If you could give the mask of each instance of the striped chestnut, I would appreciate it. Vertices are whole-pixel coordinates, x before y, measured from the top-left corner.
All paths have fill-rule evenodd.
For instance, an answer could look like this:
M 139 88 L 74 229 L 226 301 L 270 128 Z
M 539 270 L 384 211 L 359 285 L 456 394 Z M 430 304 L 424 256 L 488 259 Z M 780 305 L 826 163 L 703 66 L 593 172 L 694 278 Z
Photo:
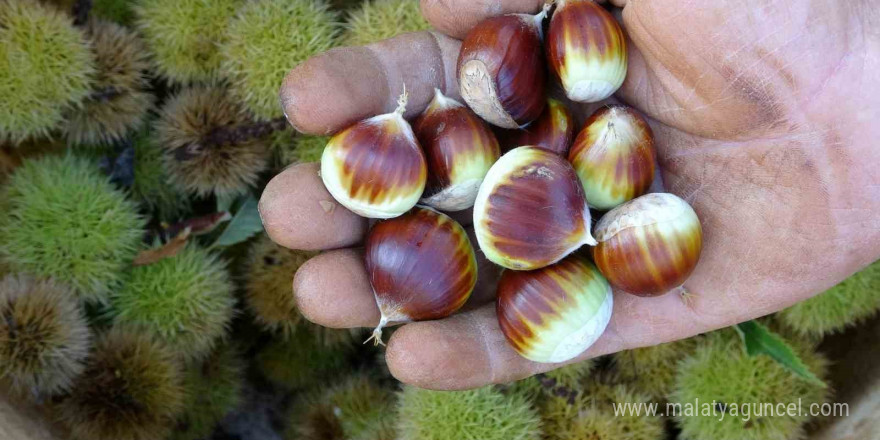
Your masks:
M 325 147 L 321 159 L 321 175 L 324 185 L 335 200 L 358 215 L 370 218 L 392 218 L 407 212 L 418 202 L 425 188 L 427 173 L 425 157 L 409 123 L 403 118 L 407 96 L 405 91 L 398 101 L 398 108 L 393 112 L 369 118 L 356 123 L 333 136 Z
M 548 98 L 546 107 L 541 116 L 526 128 L 514 130 L 499 130 L 499 141 L 505 151 L 521 146 L 530 145 L 546 149 L 558 154 L 563 157 L 567 156 L 574 134 L 574 121 L 571 113 L 563 103 L 553 98 Z
M 558 155 L 538 147 L 524 146 L 514 149 L 502 156 L 489 171 L 478 193 L 474 208 L 474 228 L 480 248 L 489 260 L 508 269 L 521 270 L 533 270 L 555 263 L 583 245 L 596 243 L 590 232 L 590 214 L 581 185 L 574 170 L 566 160 Z
M 501 330 L 512 347 L 522 356 L 533 361 L 545 363 L 563 362 L 577 357 L 593 344 L 605 330 L 612 314 L 613 297 L 610 285 L 594 265 L 582 253 L 576 253 L 555 264 L 533 271 L 504 271 L 499 281 L 496 306 L 497 314 Z
M 494 134 L 485 122 L 464 105 L 453 99 L 445 96 L 439 89 L 435 89 L 435 96 L 427 108 L 413 123 L 413 128 L 426 156 L 428 171 L 427 183 L 422 203 L 443 211 L 459 211 L 472 207 L 479 187 L 490 167 L 500 156 L 499 146 Z
M 403 322 L 438 319 L 448 316 L 458 310 L 469 298 L 477 280 L 477 265 L 473 248 L 464 229 L 450 217 L 428 208 L 415 207 L 412 211 L 396 218 L 377 222 L 368 233 L 365 245 L 365 265 L 381 316 L 380 321 L 370 339 L 377 344 L 381 343 L 382 329 L 390 322 Z
M 638 296 L 657 296 L 682 285 L 693 271 L 699 259 L 702 246 L 702 232 L 699 219 L 690 205 L 679 197 L 668 193 L 650 193 L 629 201 L 608 212 L 596 225 L 595 236 L 599 242 L 593 250 L 593 259 L 600 270 L 614 287 Z
M 592 0 L 556 0 L 557 7 L 552 17 L 546 39 L 546 49 L 551 71 L 562 85 L 569 99 L 578 102 L 596 102 L 609 97 L 622 85 L 627 72 L 627 60 L 626 43 L 623 31 L 612 15 L 601 6 Z
M 656 154 L 654 146 L 654 137 L 652 131 L 644 119 L 633 108 L 623 105 L 611 105 L 599 109 L 587 120 L 584 127 L 575 140 L 568 157 L 583 183 L 588 203 L 591 207 L 598 210 L 608 210 L 647 192 L 654 178 Z
M 544 98 L 545 94 L 546 71 L 542 45 L 542 26 L 548 7 L 535 16 L 524 14 L 509 14 L 490 18 L 481 22 L 470 31 L 462 42 L 457 65 L 460 94 L 468 105 L 483 119 L 496 126 L 513 129 L 523 127 L 537 118 L 543 110 L 546 102 Z

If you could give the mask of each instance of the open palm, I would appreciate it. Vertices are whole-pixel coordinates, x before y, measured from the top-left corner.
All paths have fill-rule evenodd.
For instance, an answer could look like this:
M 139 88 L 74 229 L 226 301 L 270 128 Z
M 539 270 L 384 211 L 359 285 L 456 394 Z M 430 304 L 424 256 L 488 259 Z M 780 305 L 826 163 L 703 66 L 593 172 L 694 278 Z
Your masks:
M 627 79 L 617 97 L 645 113 L 654 131 L 664 188 L 690 201 L 702 220 L 705 247 L 698 267 L 680 291 L 656 298 L 640 298 L 615 291 L 614 315 L 604 336 L 579 359 L 682 338 L 767 314 L 819 293 L 880 256 L 880 150 L 874 145 L 880 136 L 880 83 L 878 77 L 880 41 L 867 30 L 880 16 L 866 1 L 739 1 L 616 0 L 628 36 L 630 64 Z M 537 12 L 545 0 L 422 0 L 422 11 L 438 31 L 408 34 L 365 47 L 340 48 L 315 57 L 290 72 L 280 96 L 289 121 L 302 132 L 327 135 L 361 119 L 392 110 L 404 83 L 411 94 L 407 117 L 422 112 L 436 86 L 449 96 L 458 97 L 455 69 L 460 37 L 484 17 L 509 12 Z M 332 249 L 310 260 L 298 271 L 294 284 L 298 305 L 307 319 L 329 327 L 372 327 L 380 320 L 358 247 L 369 224 L 334 202 L 323 186 L 314 163 L 287 168 L 269 183 L 259 204 L 267 232 L 278 244 L 295 249 Z M 403 382 L 434 389 L 458 389 L 511 381 L 558 366 L 531 362 L 517 355 L 502 337 L 491 301 L 498 271 L 483 261 L 478 288 L 465 311 L 443 320 L 408 324 L 393 334 L 386 351 L 390 371 Z M 572 106 L 584 116 L 592 109 Z

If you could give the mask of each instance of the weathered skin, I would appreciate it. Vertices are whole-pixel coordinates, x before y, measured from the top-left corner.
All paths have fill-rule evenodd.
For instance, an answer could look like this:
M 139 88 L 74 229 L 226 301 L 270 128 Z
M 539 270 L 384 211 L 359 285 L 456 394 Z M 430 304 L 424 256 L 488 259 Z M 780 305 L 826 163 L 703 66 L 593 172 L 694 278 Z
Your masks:
M 687 294 L 674 293 L 651 299 L 616 294 L 613 319 L 604 335 L 582 358 L 678 339 L 776 311 L 823 291 L 880 256 L 880 123 L 880 34 L 880 12 L 866 0 L 839 2 L 831 0 L 697 2 L 677 0 L 617 0 L 629 38 L 629 74 L 618 95 L 647 116 L 655 134 L 662 180 L 666 189 L 691 203 L 702 220 L 704 243 L 701 261 L 684 287 Z M 293 125 L 309 133 L 331 133 L 360 118 L 392 110 L 400 82 L 413 92 L 409 109 L 416 115 L 429 102 L 434 86 L 457 99 L 455 79 L 456 40 L 437 34 L 410 34 L 363 48 L 342 48 L 317 57 L 289 73 L 281 92 L 286 112 Z M 429 388 L 458 389 L 517 379 L 555 367 L 526 361 L 504 342 L 491 303 L 442 320 L 409 324 L 394 333 L 386 353 L 390 370 L 402 381 Z M 270 183 L 260 204 L 269 236 L 288 247 L 333 248 L 360 243 L 364 230 L 357 218 L 332 202 L 310 164 L 286 170 Z M 337 327 L 371 326 L 378 315 L 361 261 L 352 250 L 335 250 L 316 257 L 298 272 L 295 282 L 300 309 L 312 321 Z M 423 0 L 424 15 L 441 31 L 459 38 L 482 17 L 509 12 L 536 12 L 544 0 Z M 472 302 L 491 301 L 494 277 L 484 262 Z M 595 106 L 570 107 L 576 115 L 587 116 Z M 284 217 L 293 210 L 315 214 Z

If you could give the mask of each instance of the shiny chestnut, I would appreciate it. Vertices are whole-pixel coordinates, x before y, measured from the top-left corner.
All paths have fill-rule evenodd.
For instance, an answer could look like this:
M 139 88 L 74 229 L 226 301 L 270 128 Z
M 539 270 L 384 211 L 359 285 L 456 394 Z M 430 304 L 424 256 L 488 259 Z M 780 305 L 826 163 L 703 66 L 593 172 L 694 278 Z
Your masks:
M 698 216 L 688 203 L 673 194 L 665 193 L 650 193 L 621 205 L 605 214 L 598 222 L 594 232 L 598 243 L 593 250 L 593 259 L 611 285 L 624 291 L 639 296 L 657 296 L 682 285 L 691 274 L 698 263 L 702 247 L 702 230 Z
M 393 112 L 365 119 L 341 131 L 330 139 L 322 154 L 321 163 L 321 177 L 326 188 L 336 201 L 355 213 L 368 218 L 389 218 L 398 216 L 408 211 L 418 202 L 424 190 L 427 177 L 427 168 L 424 155 L 410 125 L 403 117 L 406 106 L 406 92 L 400 98 L 398 108 Z
M 583 184 L 589 206 L 599 210 L 608 210 L 647 192 L 654 178 L 656 155 L 652 130 L 639 113 L 630 107 L 622 105 L 611 105 L 599 109 L 587 120 L 584 127 L 575 140 L 569 154 L 569 160 L 577 172 Z
M 625 78 L 627 69 L 627 56 L 625 36 L 620 26 L 611 14 L 593 0 L 557 0 L 557 6 L 550 23 L 546 39 L 547 58 L 552 72 L 562 85 L 569 99 L 578 102 L 596 102 L 609 97 L 621 86 Z
M 533 271 L 504 271 L 498 285 L 496 308 L 500 327 L 507 340 L 520 355 L 533 361 L 547 363 L 563 362 L 577 357 L 593 344 L 604 331 L 612 316 L 613 298 L 611 287 L 595 266 L 582 254 L 576 253 L 555 264 Z
M 389 323 L 439 319 L 450 315 L 459 309 L 469 298 L 477 280 L 477 265 L 473 248 L 465 231 L 460 225 L 449 217 L 431 209 L 418 207 L 397 218 L 377 222 L 368 233 L 365 245 L 365 265 L 381 316 L 379 323 L 370 339 L 380 344 L 382 329 Z
M 571 113 L 563 103 L 553 98 L 548 98 L 546 106 L 540 117 L 524 129 L 506 130 L 499 130 L 499 138 L 503 151 L 508 151 L 516 147 L 529 145 L 539 147 L 566 157 L 573 140 L 575 127 L 573 118 Z
M 489 260 L 508 269 L 521 270 L 532 270 L 555 263 L 583 245 L 596 243 L 590 232 L 590 213 L 582 187 L 573 168 L 565 159 L 556 154 L 537 147 L 523 146 L 512 150 L 501 157 L 489 171 L 478 193 L 474 208 L 474 228 L 480 248 Z
M 511 14 L 494 17 L 482 21 L 470 31 L 462 42 L 457 65 L 460 94 L 472 110 L 489 123 L 506 128 L 521 128 L 539 117 L 546 103 L 544 98 L 546 77 L 541 27 L 547 11 L 543 11 L 537 15 Z
M 428 168 L 428 174 L 426 186 L 421 203 L 445 211 L 459 211 L 472 207 L 479 187 L 492 164 L 499 158 L 500 154 L 498 143 L 494 134 L 485 122 L 464 105 L 455 100 L 444 95 L 439 89 L 435 89 L 435 96 L 427 108 L 413 123 L 413 128 L 425 154 Z

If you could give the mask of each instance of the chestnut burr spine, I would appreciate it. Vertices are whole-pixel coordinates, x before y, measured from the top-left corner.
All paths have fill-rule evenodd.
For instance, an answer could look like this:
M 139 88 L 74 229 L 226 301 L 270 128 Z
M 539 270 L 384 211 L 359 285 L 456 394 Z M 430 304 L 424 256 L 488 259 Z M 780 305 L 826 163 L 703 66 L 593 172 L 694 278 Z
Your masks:
M 517 352 L 528 359 L 539 362 L 563 362 L 579 355 L 597 340 L 604 330 L 611 316 L 613 300 L 610 286 L 591 262 L 583 254 L 573 254 L 560 262 L 538 270 L 525 272 L 505 271 L 499 282 L 496 306 L 500 326 L 505 337 Z
M 607 210 L 647 192 L 654 178 L 656 155 L 652 130 L 643 118 L 632 108 L 622 105 L 611 105 L 598 109 L 586 122 L 584 127 L 575 140 L 569 154 L 569 159 L 583 183 L 587 200 L 591 207 L 601 210 Z
M 368 234 L 365 249 L 365 264 L 381 315 L 380 322 L 369 339 L 381 344 L 382 329 L 388 322 L 403 322 L 444 318 L 455 312 L 467 301 L 476 283 L 477 269 L 474 251 L 464 229 L 449 217 L 433 210 L 419 207 L 402 216 L 376 223 Z
M 593 249 L 593 258 L 599 268 L 613 286 L 637 296 L 657 296 L 682 285 L 694 270 L 699 259 L 702 246 L 702 232 L 700 222 L 695 212 L 686 202 L 671 194 L 653 193 L 635 199 L 622 205 L 607 213 L 596 226 L 596 236 L 600 243 Z
M 463 40 L 457 66 L 461 95 L 470 107 L 481 117 L 494 125 L 507 128 L 517 128 L 527 125 L 539 116 L 544 107 L 546 75 L 543 56 L 541 24 L 546 15 L 546 10 L 535 16 L 512 14 L 489 18 L 476 26 Z
M 516 130 L 500 130 L 499 139 L 505 152 L 517 147 L 529 145 L 539 147 L 558 154 L 563 157 L 567 156 L 574 134 L 574 121 L 570 111 L 563 103 L 548 97 L 546 107 L 540 117 L 527 127 Z
M 369 218 L 390 218 L 401 214 L 414 206 L 423 192 L 427 176 L 427 170 L 424 155 L 409 124 L 402 117 L 406 104 L 406 91 L 400 98 L 398 109 L 391 113 L 377 116 L 357 123 L 332 137 L 325 148 L 321 161 L 321 176 L 327 189 L 336 200 L 355 213 Z
M 613 16 L 601 6 L 591 0 L 557 0 L 557 10 L 553 15 L 546 40 L 547 56 L 553 74 L 562 84 L 569 99 L 578 102 L 596 102 L 611 96 L 622 84 L 626 76 L 627 62 L 626 41 L 622 30 Z
M 423 148 L 428 166 L 428 178 L 422 202 L 430 206 L 446 211 L 458 211 L 472 207 L 480 184 L 491 166 L 500 156 L 498 143 L 494 135 L 485 122 L 464 105 L 443 95 L 439 89 L 435 89 L 435 96 L 426 110 L 413 124 L 413 128 Z

